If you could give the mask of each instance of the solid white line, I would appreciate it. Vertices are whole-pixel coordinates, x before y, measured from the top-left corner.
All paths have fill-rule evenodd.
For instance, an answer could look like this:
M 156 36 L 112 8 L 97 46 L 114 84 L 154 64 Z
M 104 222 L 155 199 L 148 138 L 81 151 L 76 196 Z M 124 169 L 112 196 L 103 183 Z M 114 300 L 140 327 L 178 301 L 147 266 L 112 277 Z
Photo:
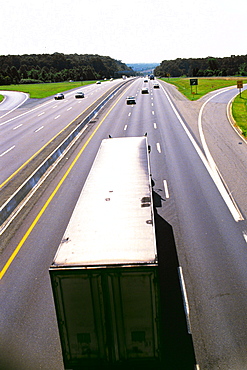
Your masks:
M 25 102 L 29 97 L 29 95 L 25 93 L 21 93 L 25 95 L 25 100 L 11 110 L 4 114 L 5 115 L 0 116 L 0 118 L 2 118 L 14 111 L 20 106 L 25 103 Z M 3 123 L 1 125 L 5 123 L 3 121 Z
M 0 153 L 0 157 L 4 156 L 6 154 L 11 151 L 11 150 L 15 148 L 15 145 L 13 146 L 1 154 Z
M 59 115 L 54 118 L 55 120 L 59 118 L 61 115 Z
M 39 128 L 35 130 L 36 133 L 44 128 L 44 126 L 43 126 L 39 127 Z
M 161 148 L 160 143 L 156 143 L 156 146 L 159 153 L 161 153 Z
M 129 126 L 125 125 L 124 128 L 124 130 L 127 130 L 127 127 Z
M 24 124 L 19 124 L 19 125 L 13 128 L 13 130 L 15 130 L 22 126 Z
M 182 292 L 184 307 L 186 317 L 188 333 L 191 334 L 191 327 L 189 314 L 190 314 L 189 306 L 186 289 L 183 274 L 181 265 L 180 267 L 179 265 L 178 270 L 179 278 Z
M 221 195 L 229 209 L 235 221 L 237 222 L 244 219 L 237 206 L 233 199 L 231 198 L 224 185 L 219 175 L 218 171 L 214 171 L 211 167 L 207 160 L 207 159 L 203 153 L 190 132 L 186 126 L 174 105 L 165 89 L 161 86 L 163 91 L 167 97 L 168 101 L 172 108 L 179 121 L 182 126 L 195 149 L 210 175 L 216 186 Z
M 168 185 L 166 180 L 163 181 L 165 193 L 166 198 L 168 199 L 169 197 Z

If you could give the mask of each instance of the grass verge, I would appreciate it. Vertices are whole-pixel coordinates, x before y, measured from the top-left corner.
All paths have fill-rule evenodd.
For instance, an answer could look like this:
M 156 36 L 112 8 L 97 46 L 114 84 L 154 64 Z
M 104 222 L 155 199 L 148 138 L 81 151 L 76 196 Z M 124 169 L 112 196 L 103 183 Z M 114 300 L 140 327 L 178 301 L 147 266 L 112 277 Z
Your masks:
M 230 77 L 226 78 L 204 78 L 198 79 L 198 86 L 190 86 L 190 78 L 162 78 L 164 81 L 175 85 L 181 93 L 191 100 L 197 100 L 206 94 L 212 91 L 222 88 L 230 86 L 237 86 L 237 80 L 243 80 L 243 83 L 247 83 L 247 79 L 240 77 Z M 243 136 L 247 138 L 247 91 L 243 91 L 243 92 L 234 99 L 232 106 L 232 114 L 237 126 L 241 129 Z
M 25 92 L 30 94 L 30 98 L 45 98 L 60 92 L 63 92 L 75 88 L 86 85 L 95 83 L 95 81 L 86 81 L 80 82 L 82 81 L 78 82 L 70 82 L 52 83 L 30 84 L 8 85 L 4 86 L 0 86 L 0 90 L 17 91 Z
M 247 92 L 246 90 L 241 93 L 241 98 L 239 93 L 236 97 L 233 102 L 232 107 L 232 114 L 234 119 L 241 130 L 244 137 L 247 138 Z
M 230 86 L 237 86 L 237 80 L 243 80 L 243 78 L 237 78 L 231 77 L 233 78 L 204 78 L 198 79 L 198 86 L 190 86 L 190 78 L 162 78 L 164 81 L 175 85 L 181 93 L 185 95 L 189 100 L 197 100 L 206 94 L 212 91 L 222 88 Z

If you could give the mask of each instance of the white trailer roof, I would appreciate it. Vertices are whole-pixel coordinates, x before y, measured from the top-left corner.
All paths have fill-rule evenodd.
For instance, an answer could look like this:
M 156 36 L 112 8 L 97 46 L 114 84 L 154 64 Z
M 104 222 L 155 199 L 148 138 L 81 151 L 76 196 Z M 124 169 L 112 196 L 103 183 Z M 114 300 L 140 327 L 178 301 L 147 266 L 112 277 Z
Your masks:
M 58 266 L 96 266 L 121 264 L 156 263 L 156 247 L 153 216 L 151 182 L 146 137 L 124 138 L 113 138 L 103 140 L 67 228 L 54 260 L 53 267 Z

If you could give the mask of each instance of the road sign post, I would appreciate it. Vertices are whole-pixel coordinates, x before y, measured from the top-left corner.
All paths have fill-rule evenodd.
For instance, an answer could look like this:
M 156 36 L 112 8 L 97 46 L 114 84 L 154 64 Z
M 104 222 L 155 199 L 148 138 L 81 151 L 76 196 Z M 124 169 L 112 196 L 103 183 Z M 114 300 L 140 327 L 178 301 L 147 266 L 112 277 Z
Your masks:
M 197 91 L 198 79 L 190 79 L 191 93 L 192 95 L 192 86 L 196 86 L 196 93 L 197 95 Z
M 241 90 L 243 87 L 243 81 L 242 80 L 238 80 L 237 83 L 237 88 L 239 89 L 240 95 L 240 99 L 241 97 Z

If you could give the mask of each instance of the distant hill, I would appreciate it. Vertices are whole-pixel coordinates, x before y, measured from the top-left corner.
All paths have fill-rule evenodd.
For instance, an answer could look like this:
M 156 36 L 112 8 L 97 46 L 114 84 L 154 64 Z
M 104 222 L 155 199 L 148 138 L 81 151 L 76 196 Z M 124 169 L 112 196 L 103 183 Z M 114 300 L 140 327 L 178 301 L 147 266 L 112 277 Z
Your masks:
M 174 60 L 165 60 L 157 67 L 156 67 L 154 72 L 156 76 L 169 76 L 174 77 L 185 76 L 198 77 L 221 76 L 247 76 L 247 55 L 232 55 L 228 57 L 218 58 L 210 56 L 206 58 L 178 58 Z
M 153 73 L 153 71 L 158 65 L 159 67 L 159 63 L 136 63 L 128 64 L 127 62 L 128 67 L 132 68 L 137 73 L 145 75 L 145 74 L 149 74 Z
M 20 55 L 0 55 L 0 85 L 16 84 L 23 83 L 52 82 L 59 82 L 71 80 L 77 81 L 88 80 L 94 80 L 113 77 L 119 77 L 125 72 L 124 74 L 134 75 L 133 70 L 124 63 L 122 61 L 113 59 L 108 56 L 104 56 L 87 54 L 77 55 L 79 54 L 69 54 L 55 53 L 53 54 L 42 54 Z

